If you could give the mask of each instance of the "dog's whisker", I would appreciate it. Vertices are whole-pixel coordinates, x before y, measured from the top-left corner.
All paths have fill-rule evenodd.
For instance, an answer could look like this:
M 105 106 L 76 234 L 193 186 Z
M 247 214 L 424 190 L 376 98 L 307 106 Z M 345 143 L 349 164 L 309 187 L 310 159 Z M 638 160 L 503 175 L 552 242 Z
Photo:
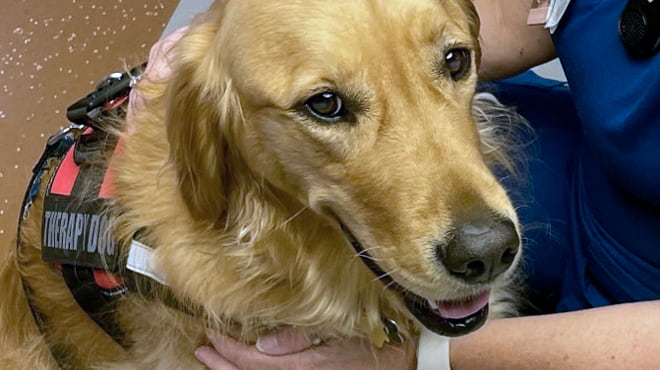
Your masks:
M 392 277 L 390 275 L 400 270 L 398 267 L 394 269 L 378 276 L 372 281 L 376 281 L 381 280 L 388 277 Z M 385 285 L 385 287 L 387 287 L 393 283 L 394 281 L 392 280 Z
M 356 257 L 369 260 L 376 262 L 380 262 L 382 260 L 381 259 L 373 257 L 372 255 L 368 254 L 368 252 L 373 250 L 383 248 L 381 247 L 374 247 L 372 248 L 367 249 L 360 251 L 361 252 L 355 254 L 355 258 Z
M 285 226 L 301 214 L 306 210 L 309 209 L 306 207 L 304 207 L 301 209 L 289 218 L 279 225 L 279 228 L 281 228 Z
M 380 262 L 382 260 L 377 258 L 371 256 L 371 255 L 366 254 L 362 254 L 356 254 L 356 256 L 360 258 L 365 259 L 376 262 Z
M 375 250 L 384 248 L 381 246 L 375 246 L 377 247 L 366 248 L 355 254 L 355 256 L 360 257 L 368 258 L 374 260 L 378 260 L 367 254 L 367 253 L 374 250 Z
M 381 276 L 376 277 L 376 280 L 380 280 L 386 278 L 386 277 L 390 277 L 390 274 L 394 273 L 400 270 L 398 267 L 390 271 L 384 272 L 386 273 L 379 275 Z
M 365 248 L 361 253 L 383 248 L 382 246 L 372 246 L 374 247 Z

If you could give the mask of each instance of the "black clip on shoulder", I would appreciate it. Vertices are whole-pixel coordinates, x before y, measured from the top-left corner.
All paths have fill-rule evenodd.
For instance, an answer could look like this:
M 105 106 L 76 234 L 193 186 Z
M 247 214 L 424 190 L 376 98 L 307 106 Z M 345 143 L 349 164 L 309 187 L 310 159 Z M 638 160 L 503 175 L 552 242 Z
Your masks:
M 67 119 L 73 123 L 98 128 L 94 123 L 94 118 L 104 110 L 105 104 L 110 102 L 115 99 L 128 95 L 129 91 L 138 80 L 139 76 L 145 65 L 144 64 L 135 68 L 128 72 L 120 73 L 119 72 L 113 73 L 108 76 L 98 84 L 95 90 L 84 98 L 78 101 L 67 108 Z

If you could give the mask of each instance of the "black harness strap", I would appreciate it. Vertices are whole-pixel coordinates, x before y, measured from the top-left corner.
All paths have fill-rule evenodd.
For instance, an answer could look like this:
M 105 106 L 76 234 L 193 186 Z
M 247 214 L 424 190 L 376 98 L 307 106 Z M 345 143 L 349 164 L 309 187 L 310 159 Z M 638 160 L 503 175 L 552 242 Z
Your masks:
M 117 296 L 125 293 L 125 288 L 117 288 L 117 295 L 112 295 L 106 294 L 104 290 L 98 286 L 94 277 L 94 272 L 92 268 L 72 265 L 62 265 L 61 268 L 62 277 L 79 305 L 105 332 L 117 342 L 123 345 L 124 334 L 117 322 L 115 318 L 115 314 L 117 303 Z
M 89 233 L 86 227 L 95 222 L 94 231 L 99 235 L 107 233 L 98 223 L 112 200 L 90 198 L 90 194 L 99 194 L 102 181 L 90 181 L 90 179 L 102 179 L 107 167 L 107 161 L 117 144 L 117 138 L 109 134 L 103 120 L 113 110 L 125 104 L 132 87 L 137 79 L 144 65 L 125 73 L 113 73 L 101 82 L 93 92 L 68 108 L 67 117 L 73 124 L 51 136 L 42 155 L 33 168 L 33 175 L 23 200 L 18 228 L 20 236 L 22 223 L 28 216 L 33 200 L 39 195 L 44 173 L 51 168 L 59 169 L 69 152 L 80 170 L 69 195 L 49 194 L 55 175 L 51 177 L 44 198 L 44 218 L 42 228 L 42 259 L 53 264 L 60 270 L 64 281 L 79 305 L 106 333 L 123 346 L 123 333 L 114 317 L 118 298 L 127 292 L 127 288 L 122 278 L 116 275 L 124 264 L 115 257 L 106 259 L 101 254 L 85 253 L 93 250 L 89 244 L 77 244 L 93 239 L 82 232 Z M 46 317 L 35 308 L 31 300 L 32 290 L 27 282 L 23 280 L 23 286 L 34 318 L 41 331 L 45 333 Z M 19 239 L 17 247 L 20 255 L 22 246 Z M 46 224 L 47 211 L 49 215 L 50 225 Z M 116 249 L 116 245 L 104 245 Z M 112 272 L 105 270 L 109 266 Z M 101 240 L 100 236 L 93 240 Z

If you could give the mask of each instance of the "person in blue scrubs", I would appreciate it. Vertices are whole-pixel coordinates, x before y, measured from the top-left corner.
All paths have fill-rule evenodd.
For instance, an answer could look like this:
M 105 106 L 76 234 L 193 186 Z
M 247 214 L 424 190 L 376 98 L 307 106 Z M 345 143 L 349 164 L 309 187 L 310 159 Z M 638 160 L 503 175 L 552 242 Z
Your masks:
M 644 58 L 634 58 L 626 50 L 618 36 L 618 21 L 627 1 L 609 0 L 572 0 L 552 37 L 545 28 L 525 26 L 525 19 L 531 5 L 529 0 L 476 0 L 483 24 L 484 52 L 484 76 L 494 78 L 511 75 L 557 54 L 563 66 L 571 89 L 525 74 L 496 84 L 503 102 L 518 106 L 537 132 L 537 142 L 529 148 L 529 187 L 519 190 L 520 213 L 523 224 L 533 225 L 527 233 L 528 281 L 532 299 L 539 313 L 561 312 L 554 314 L 528 317 L 495 322 L 473 336 L 452 341 L 451 358 L 453 368 L 523 367 L 532 368 L 653 368 L 659 365 L 660 321 L 660 94 L 660 53 Z
M 554 234 L 568 250 L 561 250 L 568 265 L 563 269 L 539 260 L 530 262 L 541 270 L 549 268 L 560 270 L 563 281 L 555 310 L 567 311 L 633 301 L 659 299 L 660 293 L 660 163 L 660 54 L 644 58 L 631 58 L 618 37 L 617 23 L 625 2 L 609 1 L 575 0 L 569 6 L 559 27 L 553 36 L 555 50 L 565 69 L 571 90 L 545 86 L 526 75 L 500 84 L 504 100 L 522 107 L 523 111 L 538 132 L 540 152 L 529 157 L 548 165 L 546 172 L 555 172 L 556 180 L 543 179 L 543 170 L 531 171 L 534 195 L 528 198 L 536 203 L 533 213 L 547 206 L 554 221 Z M 531 238 L 537 242 L 530 246 L 532 255 L 548 253 L 547 240 Z M 574 105 L 556 100 L 571 93 Z M 528 95 L 531 87 L 536 87 L 533 103 Z M 563 209 L 551 203 L 563 199 Z M 526 214 L 523 208 L 523 217 L 530 216 L 532 222 L 543 221 Z M 537 108 L 539 102 L 550 106 Z M 516 102 L 517 97 L 528 101 Z M 542 176 L 539 182 L 534 176 Z
M 450 357 L 452 368 L 652 368 L 660 365 L 660 175 L 660 53 L 644 58 L 631 58 L 619 39 L 617 21 L 627 1 L 615 0 L 571 0 L 554 35 L 541 26 L 530 27 L 525 23 L 533 0 L 475 0 L 482 22 L 483 58 L 481 74 L 484 79 L 499 79 L 515 75 L 556 55 L 560 58 L 570 86 L 541 79 L 528 73 L 494 84 L 495 91 L 505 103 L 516 106 L 535 128 L 537 139 L 529 148 L 529 180 L 526 187 L 512 190 L 526 231 L 528 265 L 526 270 L 534 312 L 540 315 L 493 321 L 474 334 L 451 340 Z M 351 341 L 330 343 L 308 350 L 309 342 L 288 332 L 262 340 L 260 348 L 239 345 L 228 338 L 211 337 L 216 349 L 205 348 L 198 351 L 198 358 L 214 369 L 240 368 L 244 366 L 286 368 L 291 366 L 317 368 L 364 368 L 373 354 L 369 351 L 348 350 Z M 381 364 L 414 363 L 415 353 L 410 350 L 390 349 L 376 352 Z

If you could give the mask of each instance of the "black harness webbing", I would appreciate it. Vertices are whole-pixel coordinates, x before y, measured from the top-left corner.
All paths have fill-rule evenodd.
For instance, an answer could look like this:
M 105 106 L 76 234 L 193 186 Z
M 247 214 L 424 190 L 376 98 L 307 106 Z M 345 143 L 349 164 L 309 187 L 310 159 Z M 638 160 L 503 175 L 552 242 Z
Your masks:
M 69 107 L 67 111 L 67 118 L 72 122 L 70 126 L 51 136 L 42 155 L 33 168 L 33 175 L 23 201 L 18 229 L 20 236 L 22 223 L 28 216 L 33 201 L 40 193 L 44 173 L 53 168 L 55 172 L 50 179 L 44 197 L 42 228 L 42 259 L 52 264 L 59 270 L 64 281 L 79 305 L 110 337 L 122 345 L 123 334 L 114 317 L 118 298 L 127 292 L 127 285 L 134 280 L 130 277 L 126 283 L 120 275 L 126 275 L 121 262 L 115 255 L 117 248 L 104 221 L 112 204 L 112 197 L 100 197 L 109 160 L 117 144 L 117 138 L 109 133 L 107 118 L 115 111 L 126 104 L 130 90 L 137 79 L 144 65 L 125 73 L 113 73 L 103 80 L 92 93 Z M 30 298 L 32 290 L 27 282 L 22 281 L 34 318 L 43 333 L 46 319 L 33 305 Z M 18 247 L 20 255 L 22 246 L 19 237 Z

